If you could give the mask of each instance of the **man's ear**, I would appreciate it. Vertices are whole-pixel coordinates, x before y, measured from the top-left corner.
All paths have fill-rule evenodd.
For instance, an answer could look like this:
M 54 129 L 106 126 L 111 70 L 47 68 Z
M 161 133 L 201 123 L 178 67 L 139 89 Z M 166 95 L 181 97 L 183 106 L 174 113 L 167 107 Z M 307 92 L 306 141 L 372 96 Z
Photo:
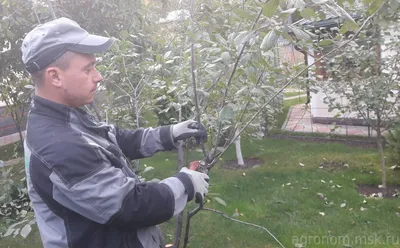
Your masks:
M 46 69 L 45 75 L 46 77 L 48 82 L 52 85 L 59 88 L 60 87 L 62 87 L 61 76 L 61 71 L 59 68 L 55 67 L 50 67 Z

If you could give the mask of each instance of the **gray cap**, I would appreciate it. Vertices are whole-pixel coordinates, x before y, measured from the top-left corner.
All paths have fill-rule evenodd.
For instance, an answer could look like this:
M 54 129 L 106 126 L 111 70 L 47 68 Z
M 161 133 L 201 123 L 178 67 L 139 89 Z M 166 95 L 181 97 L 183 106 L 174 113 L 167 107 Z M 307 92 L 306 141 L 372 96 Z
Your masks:
M 28 72 L 33 73 L 42 70 L 66 52 L 69 51 L 88 54 L 101 53 L 107 50 L 113 43 L 114 39 L 106 37 L 90 34 L 82 28 L 76 22 L 64 17 L 39 25 L 27 34 L 23 41 L 21 49 L 22 53 L 22 60 Z

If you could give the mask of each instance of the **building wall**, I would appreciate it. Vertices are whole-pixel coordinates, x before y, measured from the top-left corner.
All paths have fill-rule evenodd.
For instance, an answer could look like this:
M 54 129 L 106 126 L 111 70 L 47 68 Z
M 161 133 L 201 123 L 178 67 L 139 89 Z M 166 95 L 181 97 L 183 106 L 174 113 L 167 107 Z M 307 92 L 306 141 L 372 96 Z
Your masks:
M 338 99 L 335 101 L 341 104 L 339 105 L 346 106 L 349 100 L 344 97 L 330 93 L 325 92 L 321 89 L 317 89 L 319 93 L 311 94 L 311 111 L 312 117 L 314 122 L 334 122 L 338 119 L 333 117 L 338 116 L 344 119 L 348 119 L 347 124 L 363 125 L 363 118 L 359 116 L 358 112 L 347 112 L 343 114 L 339 113 L 339 111 L 335 109 L 329 113 L 328 108 L 328 104 L 324 103 L 323 99 L 326 97 L 326 94 L 330 94 L 330 97 Z M 393 51 L 389 51 L 385 49 L 385 45 L 382 46 L 383 52 L 381 52 L 381 47 L 379 44 L 376 48 L 376 52 L 380 54 L 381 58 L 387 58 L 394 55 L 396 53 Z M 320 63 L 316 63 L 316 74 L 320 77 L 316 79 L 326 80 L 327 78 L 325 71 Z M 374 113 L 370 113 L 370 119 L 376 119 Z M 399 30 L 397 26 L 392 28 L 392 32 Z M 390 97 L 389 96 L 388 101 L 394 101 L 394 98 Z M 316 58 L 322 56 L 315 51 L 317 55 Z M 324 53 L 329 51 L 327 49 Z M 400 34 L 400 32 L 396 33 Z

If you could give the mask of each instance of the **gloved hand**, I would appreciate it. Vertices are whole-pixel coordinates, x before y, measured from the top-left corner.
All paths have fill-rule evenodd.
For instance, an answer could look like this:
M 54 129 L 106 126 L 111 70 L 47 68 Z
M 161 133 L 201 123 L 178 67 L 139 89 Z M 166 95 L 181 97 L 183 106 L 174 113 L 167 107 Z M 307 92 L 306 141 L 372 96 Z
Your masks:
M 188 120 L 183 122 L 182 122 L 172 125 L 172 135 L 175 143 L 179 140 L 184 140 L 188 138 L 192 137 L 196 138 L 197 142 L 199 143 L 201 137 L 205 143 L 207 140 L 207 132 L 205 128 L 202 124 L 199 125 L 197 121 L 192 120 Z
M 203 201 L 206 194 L 208 194 L 208 190 L 209 184 L 208 185 L 209 176 L 206 174 L 192 170 L 189 169 L 185 167 L 184 167 L 179 171 L 187 174 L 191 180 L 193 184 L 196 200 L 197 204 Z

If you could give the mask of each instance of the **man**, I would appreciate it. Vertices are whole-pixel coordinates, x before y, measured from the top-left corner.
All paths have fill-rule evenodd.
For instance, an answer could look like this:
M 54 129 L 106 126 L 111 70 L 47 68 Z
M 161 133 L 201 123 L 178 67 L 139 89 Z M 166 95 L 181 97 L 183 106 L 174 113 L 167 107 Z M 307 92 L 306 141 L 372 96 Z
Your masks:
M 80 107 L 92 102 L 98 85 L 103 79 L 95 67 L 95 53 L 105 52 L 113 44 L 113 39 L 89 34 L 75 22 L 66 18 L 60 18 L 37 27 L 27 34 L 22 43 L 22 60 L 27 70 L 31 75 L 35 85 L 35 92 L 28 117 L 25 145 L 25 161 L 29 196 L 32 203 L 41 237 L 45 248 L 70 248 L 163 247 L 161 233 L 157 225 L 168 220 L 183 210 L 187 202 L 198 196 L 202 199 L 208 192 L 208 175 L 184 168 L 177 175 L 165 179 L 158 183 L 141 182 L 128 166 L 126 156 L 130 159 L 138 159 L 151 156 L 156 152 L 175 149 L 177 141 L 191 137 L 207 139 L 204 127 L 191 120 L 173 125 L 133 130 L 122 130 L 115 126 L 97 122 Z

